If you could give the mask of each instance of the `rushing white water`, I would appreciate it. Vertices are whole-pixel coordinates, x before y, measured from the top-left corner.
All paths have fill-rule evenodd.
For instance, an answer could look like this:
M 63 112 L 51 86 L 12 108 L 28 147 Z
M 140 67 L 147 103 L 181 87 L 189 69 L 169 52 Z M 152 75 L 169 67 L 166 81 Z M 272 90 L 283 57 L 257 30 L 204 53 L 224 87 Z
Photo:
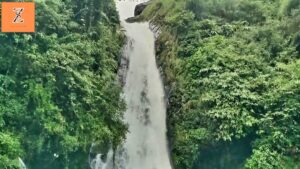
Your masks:
M 127 103 L 127 110 L 125 114 L 125 120 L 129 125 L 129 133 L 122 149 L 119 153 L 116 158 L 117 163 L 116 168 L 121 169 L 171 169 L 171 167 L 168 150 L 166 132 L 166 107 L 164 99 L 164 91 L 159 71 L 157 67 L 155 58 L 154 41 L 155 41 L 153 32 L 149 29 L 149 23 L 126 23 L 125 19 L 133 16 L 135 6 L 142 1 L 132 0 L 117 0 L 117 8 L 119 12 L 122 25 L 126 31 L 126 34 L 128 38 L 128 43 L 124 54 L 129 57 L 129 66 L 127 74 L 125 88 L 124 86 L 125 99 Z
M 103 160 L 102 155 L 103 154 L 97 154 L 95 158 L 90 162 L 90 165 L 91 169 L 112 169 L 113 167 L 113 151 L 114 150 L 110 149 L 106 157 L 106 160 Z
M 27 169 L 26 165 L 25 164 L 21 158 L 19 157 L 18 156 L 19 165 L 20 169 Z

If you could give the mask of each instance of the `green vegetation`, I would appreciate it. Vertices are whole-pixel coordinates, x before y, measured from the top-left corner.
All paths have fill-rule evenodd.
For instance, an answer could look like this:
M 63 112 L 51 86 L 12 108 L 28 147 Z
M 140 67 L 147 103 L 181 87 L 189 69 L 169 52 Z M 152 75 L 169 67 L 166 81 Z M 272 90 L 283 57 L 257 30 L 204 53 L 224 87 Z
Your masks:
M 153 0 L 140 17 L 149 20 L 160 26 L 162 31 L 156 43 L 158 61 L 164 72 L 164 78 L 167 86 L 170 105 L 168 111 L 168 123 L 171 142 L 172 159 L 176 169 L 224 168 L 232 169 L 236 168 L 259 169 L 292 169 L 300 167 L 299 159 L 300 153 L 300 16 L 300 0 Z M 208 154 L 221 157 L 206 165 L 197 161 L 209 161 L 201 159 Z M 231 150 L 235 147 L 240 146 L 241 141 L 246 149 L 241 152 Z M 236 159 L 246 153 L 242 159 Z M 228 163 L 237 164 L 232 167 Z
M 115 9 L 114 0 L 36 0 L 36 33 L 28 34 L 13 33 L 5 34 L 0 34 L 0 169 L 19 169 L 18 157 L 22 158 L 29 169 L 80 169 L 87 168 L 91 144 L 95 143 L 101 150 L 101 145 L 118 145 L 124 138 L 126 131 L 126 127 L 122 122 L 122 113 L 125 107 L 123 101 L 120 97 L 121 88 L 118 84 L 116 77 L 118 56 L 123 42 L 123 37 L 118 33 L 118 15 Z

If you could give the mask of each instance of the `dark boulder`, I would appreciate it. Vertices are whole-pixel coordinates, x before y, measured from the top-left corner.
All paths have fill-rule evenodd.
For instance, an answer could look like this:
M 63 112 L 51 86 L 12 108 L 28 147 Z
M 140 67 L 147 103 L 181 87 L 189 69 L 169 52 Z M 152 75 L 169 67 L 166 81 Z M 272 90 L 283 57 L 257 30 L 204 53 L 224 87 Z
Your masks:
M 136 5 L 134 13 L 135 17 L 136 16 L 140 15 L 149 4 L 150 1 L 149 1 L 147 2 L 146 2 Z
M 131 17 L 126 19 L 125 21 L 129 23 L 139 22 L 137 21 L 139 21 L 139 17 L 138 16 L 136 17 Z

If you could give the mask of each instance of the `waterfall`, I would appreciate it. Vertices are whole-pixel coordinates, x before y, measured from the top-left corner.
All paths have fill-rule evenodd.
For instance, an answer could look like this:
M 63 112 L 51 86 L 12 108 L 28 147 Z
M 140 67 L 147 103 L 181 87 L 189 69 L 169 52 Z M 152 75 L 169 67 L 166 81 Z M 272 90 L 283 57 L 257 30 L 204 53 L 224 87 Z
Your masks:
M 116 0 L 117 8 L 120 15 L 121 24 L 125 31 L 128 41 L 124 48 L 123 54 L 124 60 L 122 63 L 122 75 L 126 74 L 126 78 L 121 77 L 124 93 L 125 100 L 127 104 L 127 109 L 125 113 L 124 120 L 129 126 L 129 132 L 126 137 L 125 143 L 117 148 L 115 155 L 111 149 L 107 154 L 106 157 L 101 154 L 97 154 L 90 162 L 91 169 L 172 169 L 168 151 L 166 131 L 166 106 L 164 96 L 164 90 L 159 71 L 156 64 L 154 45 L 155 38 L 148 22 L 140 23 L 126 23 L 126 19 L 134 15 L 134 9 L 137 4 L 146 1 L 132 0 Z
M 25 164 L 21 158 L 19 156 L 18 158 L 20 169 L 27 169 L 26 165 Z
M 90 168 L 93 169 L 112 169 L 113 167 L 113 151 L 111 148 L 107 154 L 106 159 L 105 161 L 102 154 L 97 154 L 95 158 L 90 161 Z
M 149 22 L 139 23 L 126 23 L 125 20 L 134 15 L 134 9 L 137 4 L 146 1 L 128 0 L 123 1 L 116 0 L 122 26 L 125 30 L 128 41 L 125 49 L 124 50 L 124 55 L 128 57 L 128 67 L 124 87 L 124 93 L 127 106 L 127 110 L 125 113 L 124 121 L 128 124 L 129 128 L 125 143 L 116 151 L 115 160 L 115 169 L 171 169 L 171 167 L 167 143 L 166 128 L 166 108 L 164 96 L 164 90 L 159 71 L 156 64 L 154 44 L 155 40 L 154 34 L 150 29 Z

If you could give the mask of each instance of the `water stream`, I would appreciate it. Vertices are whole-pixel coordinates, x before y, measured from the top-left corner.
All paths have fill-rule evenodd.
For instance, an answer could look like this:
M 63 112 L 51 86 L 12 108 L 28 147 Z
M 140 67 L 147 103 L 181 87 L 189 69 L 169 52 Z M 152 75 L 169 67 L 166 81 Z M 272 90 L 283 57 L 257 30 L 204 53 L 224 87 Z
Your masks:
M 19 165 L 20 169 L 27 169 L 27 168 L 23 160 L 19 157 L 18 156 Z
M 128 42 L 126 50 L 124 52 L 125 55 L 129 56 L 129 66 L 126 78 L 126 83 L 124 87 L 125 99 L 127 103 L 127 110 L 125 114 L 125 120 L 129 125 L 129 132 L 125 143 L 120 154 L 116 158 L 118 163 L 116 168 L 125 169 L 171 169 L 168 150 L 166 132 L 166 107 L 164 99 L 164 91 L 161 77 L 156 64 L 154 45 L 154 34 L 149 27 L 149 23 L 126 23 L 125 19 L 134 15 L 134 9 L 137 4 L 141 2 L 126 0 L 124 1 L 117 1 L 117 8 L 119 12 L 122 25 L 126 31 Z
M 97 154 L 95 158 L 90 161 L 90 168 L 93 169 L 113 169 L 113 154 L 114 156 L 113 151 L 111 148 L 108 153 L 106 155 L 106 160 L 103 160 L 103 154 Z
M 171 169 L 171 167 L 167 143 L 166 128 L 166 107 L 164 97 L 164 91 L 161 77 L 156 64 L 154 44 L 154 33 L 150 30 L 149 23 L 128 23 L 124 20 L 133 16 L 135 6 L 142 1 L 140 0 L 116 0 L 117 6 L 120 16 L 122 26 L 125 30 L 127 37 L 127 43 L 124 49 L 123 55 L 127 57 L 129 65 L 128 64 L 127 73 L 124 86 L 124 94 L 127 105 L 127 110 L 124 119 L 129 126 L 129 132 L 127 135 L 124 145 L 119 147 L 115 155 L 114 164 L 111 166 L 111 152 L 109 152 L 106 158 L 102 158 L 102 154 L 98 154 L 91 164 L 91 169 Z

